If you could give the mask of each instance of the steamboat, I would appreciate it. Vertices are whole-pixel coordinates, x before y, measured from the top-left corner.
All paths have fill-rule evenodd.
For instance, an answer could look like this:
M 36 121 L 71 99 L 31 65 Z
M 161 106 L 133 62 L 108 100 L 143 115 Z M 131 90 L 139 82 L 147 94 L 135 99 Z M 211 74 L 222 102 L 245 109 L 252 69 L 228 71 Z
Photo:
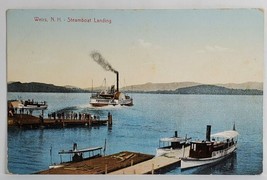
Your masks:
M 115 87 L 113 84 L 111 87 L 108 91 L 106 90 L 93 94 L 92 95 L 90 98 L 90 104 L 95 107 L 99 107 L 111 105 L 116 106 L 116 105 L 127 106 L 133 106 L 133 99 L 129 96 L 119 91 L 119 72 L 117 71 L 115 71 L 117 79 L 116 77 L 116 79 L 117 87 L 115 91 Z

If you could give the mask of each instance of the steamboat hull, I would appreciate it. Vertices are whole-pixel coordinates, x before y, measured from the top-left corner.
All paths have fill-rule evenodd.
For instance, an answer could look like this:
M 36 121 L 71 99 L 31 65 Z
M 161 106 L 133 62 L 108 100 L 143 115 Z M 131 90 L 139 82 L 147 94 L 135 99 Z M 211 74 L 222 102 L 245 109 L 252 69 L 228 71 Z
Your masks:
M 235 152 L 237 147 L 236 144 L 227 149 L 219 151 L 215 151 L 213 152 L 213 156 L 210 158 L 189 158 L 191 157 L 186 158 L 182 158 L 181 161 L 181 170 L 184 170 L 193 168 L 205 165 L 208 165 L 216 163 L 224 159 L 230 155 L 234 152 Z
M 120 105 L 123 106 L 133 106 L 133 102 L 132 99 L 120 100 L 105 99 L 101 98 L 103 99 L 98 98 L 100 99 L 95 98 L 91 98 L 90 103 L 92 106 L 97 107 L 102 107 L 111 105 L 112 106 Z

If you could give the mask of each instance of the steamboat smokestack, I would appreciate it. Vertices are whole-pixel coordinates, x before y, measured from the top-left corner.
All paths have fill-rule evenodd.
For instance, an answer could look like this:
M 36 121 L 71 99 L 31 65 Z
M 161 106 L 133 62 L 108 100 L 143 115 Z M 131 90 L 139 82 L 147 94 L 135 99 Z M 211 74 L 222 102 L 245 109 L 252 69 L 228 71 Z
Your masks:
M 210 141 L 211 129 L 211 125 L 207 125 L 206 134 L 206 141 Z
M 177 131 L 176 130 L 175 133 L 174 137 L 176 137 L 177 139 L 178 135 Z
M 115 71 L 117 80 L 116 79 L 117 87 L 117 92 L 119 92 L 119 72 L 117 71 Z

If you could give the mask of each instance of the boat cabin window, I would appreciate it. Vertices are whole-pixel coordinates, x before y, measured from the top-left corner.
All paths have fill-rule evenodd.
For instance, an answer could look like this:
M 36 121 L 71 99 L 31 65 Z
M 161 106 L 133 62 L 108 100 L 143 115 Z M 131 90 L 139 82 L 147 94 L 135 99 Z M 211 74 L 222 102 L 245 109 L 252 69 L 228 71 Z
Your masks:
M 213 148 L 213 144 L 211 143 L 202 142 L 200 143 L 193 143 L 191 144 L 190 153 L 189 151 L 190 155 L 188 156 L 195 158 L 202 158 L 211 157 Z
M 175 149 L 176 148 L 182 148 L 182 146 L 184 145 L 179 142 L 171 142 L 171 147 Z
M 191 144 L 191 149 L 194 151 L 196 151 L 196 144 Z

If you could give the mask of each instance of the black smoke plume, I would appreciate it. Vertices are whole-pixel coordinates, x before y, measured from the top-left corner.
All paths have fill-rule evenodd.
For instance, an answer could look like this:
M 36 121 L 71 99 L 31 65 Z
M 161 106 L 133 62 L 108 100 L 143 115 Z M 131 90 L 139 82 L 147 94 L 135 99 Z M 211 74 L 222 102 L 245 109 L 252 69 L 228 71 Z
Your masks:
M 101 67 L 107 71 L 111 71 L 115 73 L 119 73 L 109 64 L 110 63 L 106 61 L 99 52 L 94 51 L 94 53 L 93 51 L 90 55 L 94 61 L 98 63 L 100 66 L 101 64 Z

